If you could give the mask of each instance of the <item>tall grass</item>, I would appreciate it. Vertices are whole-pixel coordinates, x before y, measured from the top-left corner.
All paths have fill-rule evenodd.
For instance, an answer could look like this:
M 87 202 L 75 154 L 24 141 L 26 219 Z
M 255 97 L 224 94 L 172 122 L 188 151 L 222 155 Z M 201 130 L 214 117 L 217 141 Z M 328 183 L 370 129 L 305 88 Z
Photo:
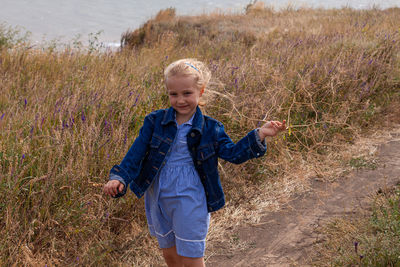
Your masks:
M 2 47 L 0 53 L 0 196 L 2 200 L 0 207 L 0 265 L 149 265 L 160 263 L 161 258 L 156 243 L 147 233 L 143 205 L 130 194 L 116 201 L 102 195 L 101 186 L 107 179 L 109 169 L 120 161 L 137 135 L 145 115 L 155 109 L 168 107 L 162 74 L 165 66 L 178 58 L 195 57 L 207 63 L 214 77 L 208 89 L 205 112 L 223 122 L 231 137 L 236 141 L 250 130 L 260 125 L 263 119 L 287 119 L 290 128 L 288 133 L 269 142 L 268 156 L 237 166 L 221 164 L 220 169 L 228 201 L 227 209 L 215 214 L 208 239 L 212 241 L 223 239 L 223 225 L 229 218 L 240 221 L 243 206 L 248 207 L 254 197 L 263 187 L 273 197 L 281 192 L 267 185 L 285 175 L 295 173 L 299 166 L 309 164 L 308 159 L 324 160 L 337 144 L 350 142 L 359 131 L 368 127 L 388 109 L 390 103 L 399 101 L 400 76 L 399 69 L 399 9 L 377 10 L 285 10 L 280 12 L 265 9 L 241 15 L 213 14 L 194 17 L 175 17 L 172 13 L 150 22 L 153 26 L 144 26 L 144 42 L 129 44 L 120 52 L 100 52 L 75 49 L 30 49 L 26 46 Z M 281 189 L 291 193 L 299 181 L 295 179 Z

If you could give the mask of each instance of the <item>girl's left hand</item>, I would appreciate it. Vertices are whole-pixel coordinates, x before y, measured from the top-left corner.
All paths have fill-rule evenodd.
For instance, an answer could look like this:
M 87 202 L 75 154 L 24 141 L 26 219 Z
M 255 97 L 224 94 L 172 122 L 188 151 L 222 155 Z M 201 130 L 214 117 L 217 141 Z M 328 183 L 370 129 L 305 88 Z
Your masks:
M 277 121 L 270 121 L 264 124 L 258 131 L 260 139 L 263 140 L 268 136 L 274 136 L 278 134 L 280 132 L 286 130 L 286 120 L 283 120 L 283 122 Z

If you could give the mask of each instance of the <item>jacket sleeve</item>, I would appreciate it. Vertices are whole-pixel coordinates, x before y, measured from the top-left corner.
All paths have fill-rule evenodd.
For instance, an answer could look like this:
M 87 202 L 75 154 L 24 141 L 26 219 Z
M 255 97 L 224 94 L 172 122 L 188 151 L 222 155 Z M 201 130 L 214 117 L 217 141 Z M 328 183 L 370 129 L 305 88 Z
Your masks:
M 125 185 L 124 192 L 120 192 L 117 196 L 121 196 L 126 193 L 127 185 L 134 179 L 139 175 L 141 168 L 143 159 L 145 158 L 148 149 L 148 145 L 151 139 L 154 127 L 154 118 L 151 113 L 145 117 L 143 125 L 140 130 L 138 136 L 123 159 L 119 165 L 114 165 L 110 171 L 110 180 L 118 180 Z
M 244 137 L 235 144 L 225 132 L 223 124 L 219 124 L 219 126 L 217 129 L 217 152 L 218 156 L 223 159 L 232 163 L 239 164 L 244 162 L 250 159 L 260 157 L 264 155 L 266 151 L 266 146 L 265 142 L 260 140 L 258 133 L 258 129 L 252 130 Z

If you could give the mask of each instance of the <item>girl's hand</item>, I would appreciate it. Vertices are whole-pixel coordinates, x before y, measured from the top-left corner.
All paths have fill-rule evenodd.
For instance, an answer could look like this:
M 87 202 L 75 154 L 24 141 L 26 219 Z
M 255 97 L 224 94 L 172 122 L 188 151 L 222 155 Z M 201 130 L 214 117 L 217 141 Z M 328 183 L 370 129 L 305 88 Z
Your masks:
M 286 130 L 286 122 L 284 119 L 283 122 L 275 121 L 270 121 L 264 124 L 258 131 L 260 139 L 263 140 L 268 136 L 274 136 L 278 134 L 280 132 Z
M 108 195 L 113 197 L 117 195 L 119 191 L 120 192 L 123 192 L 124 188 L 124 184 L 117 180 L 110 180 L 105 184 L 103 188 L 103 192 Z

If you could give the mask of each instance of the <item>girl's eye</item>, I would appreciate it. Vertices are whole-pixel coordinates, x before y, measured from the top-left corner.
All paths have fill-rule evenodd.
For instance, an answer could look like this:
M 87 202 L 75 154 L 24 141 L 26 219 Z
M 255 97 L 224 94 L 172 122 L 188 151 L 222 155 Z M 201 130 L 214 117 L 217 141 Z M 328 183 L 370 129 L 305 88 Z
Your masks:
M 186 95 L 190 95 L 192 93 L 190 92 L 185 92 L 184 94 Z

